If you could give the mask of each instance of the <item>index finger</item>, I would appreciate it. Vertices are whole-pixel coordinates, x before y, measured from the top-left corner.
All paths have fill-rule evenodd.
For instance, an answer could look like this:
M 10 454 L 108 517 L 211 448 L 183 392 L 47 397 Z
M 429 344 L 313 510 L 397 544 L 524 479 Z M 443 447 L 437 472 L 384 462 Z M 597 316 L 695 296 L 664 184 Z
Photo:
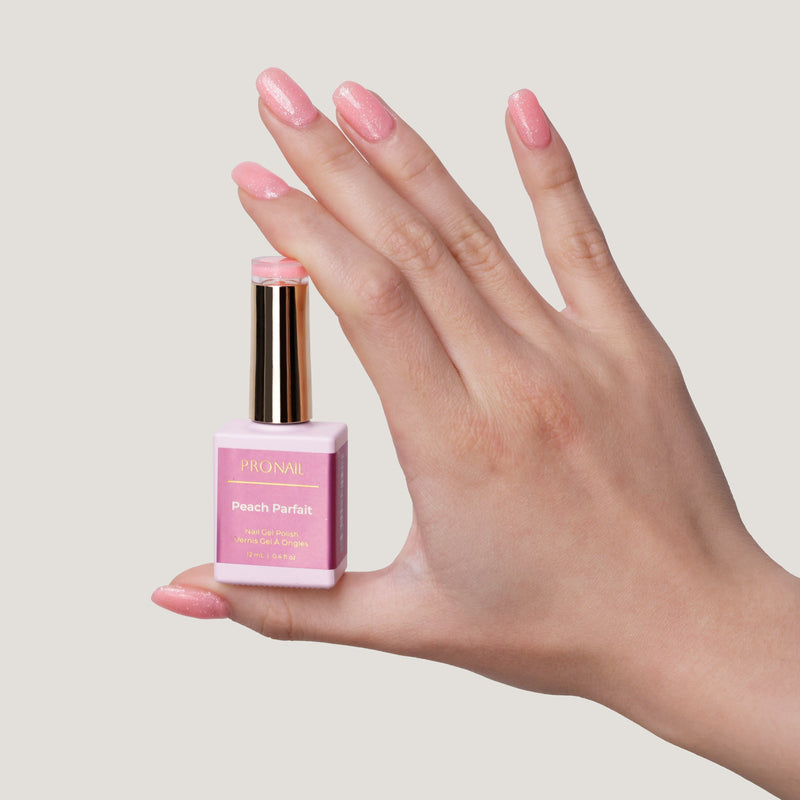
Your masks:
M 317 202 L 302 192 L 292 189 L 278 177 L 257 164 L 247 162 L 234 168 L 232 177 L 240 188 L 240 199 L 244 208 L 278 252 L 296 259 L 306 267 L 320 292 L 337 315 L 344 331 L 378 391 L 393 434 L 402 431 L 403 435 L 395 438 L 400 452 L 402 442 L 428 436 L 438 417 L 442 402 L 458 403 L 465 391 L 459 375 L 406 280 L 395 267 L 352 234 Z

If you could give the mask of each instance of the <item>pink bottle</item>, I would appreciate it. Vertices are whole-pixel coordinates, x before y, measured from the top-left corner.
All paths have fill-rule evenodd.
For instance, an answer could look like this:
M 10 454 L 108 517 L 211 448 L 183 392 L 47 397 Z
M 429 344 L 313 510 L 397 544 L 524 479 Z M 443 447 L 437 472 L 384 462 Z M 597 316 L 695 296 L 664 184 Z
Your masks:
M 311 422 L 308 316 L 308 274 L 299 262 L 279 257 L 265 257 L 252 261 L 252 310 L 250 420 L 232 420 L 214 435 L 214 468 L 216 539 L 215 580 L 226 583 L 325 588 L 332 587 L 346 568 L 347 528 L 347 426 L 343 423 Z

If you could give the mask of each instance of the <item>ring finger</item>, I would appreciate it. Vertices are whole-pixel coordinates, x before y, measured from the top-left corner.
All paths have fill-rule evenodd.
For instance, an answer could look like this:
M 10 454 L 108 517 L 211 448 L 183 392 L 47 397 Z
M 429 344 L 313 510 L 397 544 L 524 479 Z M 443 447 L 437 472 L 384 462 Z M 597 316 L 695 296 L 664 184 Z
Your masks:
M 491 224 L 460 187 L 425 141 L 375 94 L 354 82 L 345 82 L 333 93 L 340 126 L 372 166 L 391 187 L 429 220 L 459 264 L 496 312 L 512 324 L 520 317 L 529 328 L 532 317 L 539 323 L 556 313 L 529 282 L 505 249 Z

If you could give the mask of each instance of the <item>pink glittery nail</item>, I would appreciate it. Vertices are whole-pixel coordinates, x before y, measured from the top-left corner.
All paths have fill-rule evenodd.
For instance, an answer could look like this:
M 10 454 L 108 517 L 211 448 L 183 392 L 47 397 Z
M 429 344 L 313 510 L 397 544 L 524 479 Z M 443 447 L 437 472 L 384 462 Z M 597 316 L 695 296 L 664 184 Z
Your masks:
M 374 94 L 357 83 L 348 81 L 341 84 L 334 94 L 333 98 L 337 109 L 347 123 L 353 127 L 359 135 L 370 142 L 378 142 L 387 138 L 395 128 L 395 120 L 382 103 Z
M 509 111 L 519 136 L 523 143 L 529 148 L 544 148 L 551 142 L 551 133 L 549 123 L 534 94 L 529 89 L 522 89 L 511 95 L 508 102 Z
M 270 110 L 280 119 L 291 126 L 299 128 L 309 124 L 317 118 L 318 112 L 304 91 L 283 71 L 277 68 L 270 68 L 265 70 L 258 76 L 256 84 L 260 97 Z
M 210 591 L 196 588 L 170 585 L 158 588 L 153 593 L 151 598 L 154 603 L 170 611 L 186 616 L 203 619 L 226 618 L 230 615 L 225 599 Z
M 279 197 L 290 191 L 290 187 L 278 176 L 256 163 L 252 162 L 242 162 L 232 170 L 232 179 L 245 192 L 258 199 L 271 199 Z

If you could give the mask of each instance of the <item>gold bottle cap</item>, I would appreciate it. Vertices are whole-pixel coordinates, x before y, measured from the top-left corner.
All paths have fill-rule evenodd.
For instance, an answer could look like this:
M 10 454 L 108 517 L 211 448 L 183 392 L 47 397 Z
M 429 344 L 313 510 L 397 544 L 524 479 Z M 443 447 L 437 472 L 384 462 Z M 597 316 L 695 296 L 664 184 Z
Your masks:
M 250 417 L 253 421 L 263 423 L 298 423 L 307 421 L 311 418 L 308 301 L 309 275 L 299 262 L 281 257 L 261 257 L 252 260 L 252 291 Z

